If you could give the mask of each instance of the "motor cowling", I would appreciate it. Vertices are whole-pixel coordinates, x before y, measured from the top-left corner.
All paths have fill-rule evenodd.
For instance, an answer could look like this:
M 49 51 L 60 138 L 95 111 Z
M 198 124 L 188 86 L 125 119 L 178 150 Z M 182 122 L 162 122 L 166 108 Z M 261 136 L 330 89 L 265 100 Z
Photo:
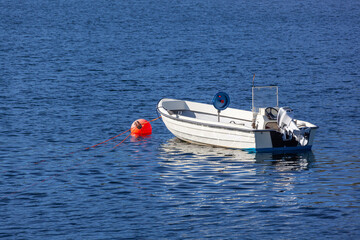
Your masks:
M 279 109 L 277 116 L 277 123 L 278 125 L 284 141 L 288 141 L 295 137 L 295 139 L 299 142 L 301 146 L 306 146 L 308 143 L 308 139 L 310 128 L 305 128 L 299 129 L 296 124 L 293 118 L 293 112 L 291 108 L 287 107 L 283 107 Z

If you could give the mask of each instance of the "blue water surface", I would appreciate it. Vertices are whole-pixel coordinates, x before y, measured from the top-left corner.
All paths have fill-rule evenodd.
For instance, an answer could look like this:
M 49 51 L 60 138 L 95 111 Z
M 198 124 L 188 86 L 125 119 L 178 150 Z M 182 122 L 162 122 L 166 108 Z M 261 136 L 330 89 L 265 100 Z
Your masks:
M 142 0 L 126 1 L 104 0 L 28 0 L 0 0 L 0 238 L 9 239 L 360 239 L 360 123 L 360 17 L 360 2 L 352 0 L 304 1 L 287 0 L 265 1 L 236 1 Z M 289 106 L 294 109 L 296 118 L 307 120 L 319 126 L 312 151 L 286 154 L 264 153 L 252 154 L 236 150 L 192 145 L 175 139 L 160 120 L 152 122 L 153 134 L 147 138 L 128 138 L 116 148 L 128 132 L 96 148 L 85 149 L 128 130 L 133 121 L 140 118 L 151 120 L 157 117 L 155 109 L 159 98 L 168 97 L 209 103 L 216 92 L 225 90 L 231 97 L 231 107 L 251 110 L 251 86 L 254 73 L 256 85 L 279 85 L 280 106 Z

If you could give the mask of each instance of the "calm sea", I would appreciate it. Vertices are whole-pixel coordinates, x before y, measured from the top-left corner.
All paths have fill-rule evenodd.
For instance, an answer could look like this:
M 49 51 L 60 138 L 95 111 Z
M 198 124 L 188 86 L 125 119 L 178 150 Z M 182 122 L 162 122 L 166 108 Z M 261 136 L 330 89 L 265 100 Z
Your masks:
M 259 1 L 225 0 L 221 1 L 159 0 L 136 1 L 96 0 L 27 0 L 0 0 L 0 238 L 11 239 L 360 239 L 360 90 L 360 2 L 352 0 L 303 1 L 291 0 Z M 152 119 L 157 118 L 156 105 L 159 99 L 166 97 L 210 103 L 213 96 L 219 90 L 228 92 L 231 99 L 230 107 L 250 110 L 252 75 L 256 73 L 255 85 L 279 85 L 279 105 L 294 108 L 296 118 L 307 120 L 319 126 L 313 149 L 309 152 L 287 154 L 251 154 L 236 150 L 191 145 L 177 140 L 159 120 L 152 122 L 153 132 L 151 137 L 139 139 L 129 138 L 115 148 L 126 137 L 127 133 L 92 150 L 83 150 L 129 129 L 132 122 L 139 118 Z

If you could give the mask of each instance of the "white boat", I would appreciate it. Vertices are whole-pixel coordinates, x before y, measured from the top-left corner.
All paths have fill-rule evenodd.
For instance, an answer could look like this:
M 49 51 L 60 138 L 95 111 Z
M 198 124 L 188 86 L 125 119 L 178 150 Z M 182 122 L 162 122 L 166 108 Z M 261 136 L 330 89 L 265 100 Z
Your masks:
M 250 152 L 309 150 L 312 146 L 317 126 L 308 122 L 294 119 L 290 108 L 286 107 L 279 108 L 278 103 L 278 90 L 277 86 L 252 87 L 252 111 L 229 108 L 230 99 L 226 93 L 221 92 L 216 94 L 213 100 L 213 105 L 189 101 L 165 98 L 160 100 L 157 106 L 157 110 L 161 116 L 164 123 L 170 132 L 180 139 L 192 143 L 204 145 L 211 145 L 221 147 L 244 150 Z

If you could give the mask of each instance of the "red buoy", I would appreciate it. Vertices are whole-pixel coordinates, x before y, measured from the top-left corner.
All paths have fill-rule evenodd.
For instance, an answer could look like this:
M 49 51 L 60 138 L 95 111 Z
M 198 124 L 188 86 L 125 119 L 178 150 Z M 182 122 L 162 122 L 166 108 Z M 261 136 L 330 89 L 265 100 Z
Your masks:
M 150 122 L 144 119 L 139 119 L 135 121 L 134 121 L 131 126 L 131 135 L 134 136 L 146 136 L 152 134 L 152 128 Z

